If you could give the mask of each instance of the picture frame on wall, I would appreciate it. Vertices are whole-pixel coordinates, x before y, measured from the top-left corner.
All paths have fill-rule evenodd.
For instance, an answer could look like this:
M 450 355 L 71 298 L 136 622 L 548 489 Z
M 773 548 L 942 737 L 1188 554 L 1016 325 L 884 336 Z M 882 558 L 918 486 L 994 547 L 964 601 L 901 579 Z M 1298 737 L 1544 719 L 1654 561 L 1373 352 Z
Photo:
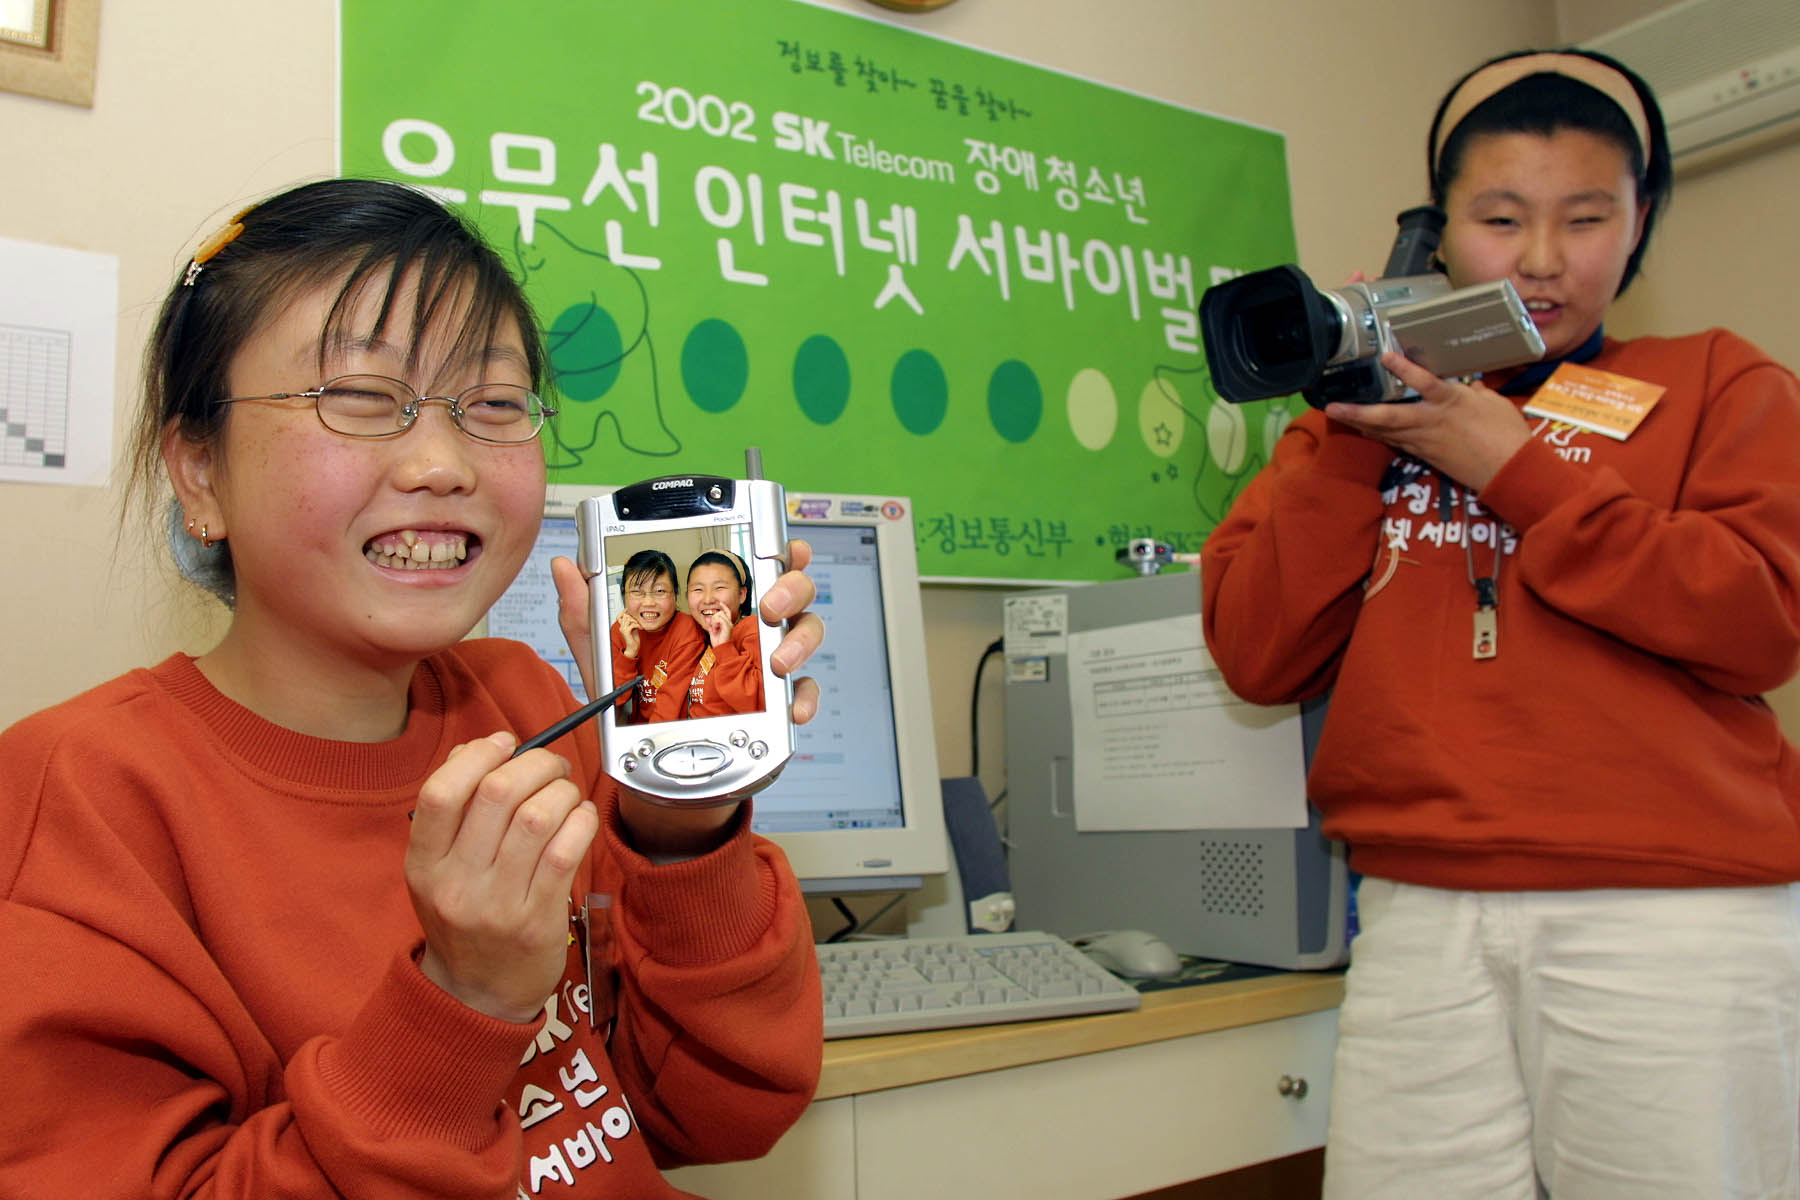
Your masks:
M 100 0 L 0 0 L 0 90 L 8 91 L 91 108 L 95 84 Z

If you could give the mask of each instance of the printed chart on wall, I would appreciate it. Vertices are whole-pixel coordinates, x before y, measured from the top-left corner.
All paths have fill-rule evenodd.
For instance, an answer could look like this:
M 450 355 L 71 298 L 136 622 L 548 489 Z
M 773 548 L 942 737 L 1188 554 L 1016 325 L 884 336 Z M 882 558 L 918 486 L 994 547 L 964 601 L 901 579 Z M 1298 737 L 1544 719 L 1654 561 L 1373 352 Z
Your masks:
M 118 312 L 118 260 L 113 256 L 0 238 L 0 481 L 104 487 L 111 459 L 116 321 Z
M 791 489 L 911 496 L 923 575 L 1046 582 L 1120 577 L 1115 553 L 1133 538 L 1153 537 L 1191 551 L 1258 467 L 1297 400 L 1239 407 L 1218 403 L 1207 378 L 1195 309 L 1212 281 L 1295 257 L 1282 136 L 802 0 L 644 0 L 631 4 L 470 0 L 455 21 L 423 21 L 404 0 L 360 0 L 342 5 L 342 171 L 408 180 L 463 208 L 514 261 L 547 328 L 559 416 L 547 449 L 557 483 L 617 484 L 679 472 L 741 475 L 747 445 L 761 448 L 765 473 Z

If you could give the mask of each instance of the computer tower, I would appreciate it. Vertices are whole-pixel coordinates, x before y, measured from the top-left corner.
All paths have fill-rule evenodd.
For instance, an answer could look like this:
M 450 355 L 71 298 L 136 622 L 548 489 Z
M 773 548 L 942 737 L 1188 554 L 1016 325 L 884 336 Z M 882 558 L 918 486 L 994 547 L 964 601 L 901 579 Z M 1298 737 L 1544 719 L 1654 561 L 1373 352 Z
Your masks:
M 1072 799 L 1072 707 L 1067 649 L 1052 637 L 1044 663 L 1016 663 L 1010 642 L 1006 692 L 1006 827 L 1017 928 L 1047 930 L 1067 937 L 1107 929 L 1144 929 L 1195 957 L 1291 969 L 1323 969 L 1341 964 L 1346 958 L 1347 873 L 1342 847 L 1322 837 L 1315 810 L 1305 828 L 1160 830 L 1099 832 L 1077 830 Z M 1198 620 L 1198 575 L 1186 571 L 1024 594 L 1020 598 L 1065 596 L 1067 632 L 1073 634 L 1192 614 Z M 1294 755 L 1309 764 L 1326 706 L 1321 700 L 1303 706 L 1293 746 Z

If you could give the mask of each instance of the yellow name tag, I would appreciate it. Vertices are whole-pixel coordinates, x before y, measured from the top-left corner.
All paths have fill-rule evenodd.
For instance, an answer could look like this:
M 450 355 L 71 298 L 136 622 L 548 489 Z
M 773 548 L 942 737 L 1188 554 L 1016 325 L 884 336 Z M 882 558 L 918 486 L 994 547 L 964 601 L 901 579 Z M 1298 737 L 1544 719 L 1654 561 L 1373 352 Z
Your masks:
M 1627 439 L 1667 390 L 1662 386 L 1578 364 L 1562 363 L 1523 408 L 1524 413 L 1568 423 L 1621 441 Z

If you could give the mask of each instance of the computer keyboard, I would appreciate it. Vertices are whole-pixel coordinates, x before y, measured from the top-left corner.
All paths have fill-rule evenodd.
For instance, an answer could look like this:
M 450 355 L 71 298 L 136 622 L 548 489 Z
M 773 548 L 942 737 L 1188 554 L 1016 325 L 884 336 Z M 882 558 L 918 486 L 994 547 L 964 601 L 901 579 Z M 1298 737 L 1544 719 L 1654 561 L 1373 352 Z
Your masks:
M 830 943 L 816 947 L 825 991 L 825 1039 L 987 1024 L 1137 1009 L 1140 994 L 1059 936 L 1039 931 Z

